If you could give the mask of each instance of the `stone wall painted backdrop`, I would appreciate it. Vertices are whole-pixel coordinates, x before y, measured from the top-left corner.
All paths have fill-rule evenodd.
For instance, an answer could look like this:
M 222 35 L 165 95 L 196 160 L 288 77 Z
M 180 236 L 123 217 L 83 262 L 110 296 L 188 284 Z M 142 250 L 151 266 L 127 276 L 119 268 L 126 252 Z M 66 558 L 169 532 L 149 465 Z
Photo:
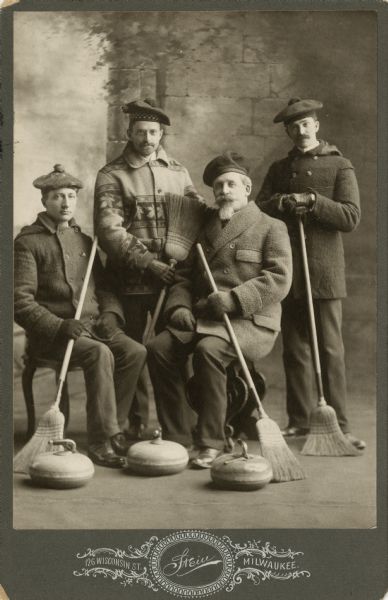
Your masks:
M 187 166 L 198 189 L 211 201 L 212 193 L 202 182 L 203 166 L 216 154 L 228 148 L 243 152 L 250 160 L 255 194 L 271 162 L 285 155 L 291 147 L 282 126 L 272 124 L 273 115 L 293 96 L 317 97 L 325 104 L 320 116 L 322 138 L 336 144 L 355 166 L 360 186 L 363 212 L 361 225 L 356 232 L 344 236 L 348 269 L 347 274 L 349 297 L 344 304 L 344 330 L 351 390 L 372 390 L 375 383 L 375 317 L 376 213 L 376 139 L 377 113 L 376 90 L 376 21 L 372 11 L 188 12 L 65 13 L 33 15 L 35 28 L 33 54 L 39 53 L 40 67 L 29 71 L 32 59 L 21 39 L 23 31 L 20 20 L 16 45 L 23 59 L 15 74 L 15 108 L 24 145 L 24 157 L 28 156 L 28 183 L 19 159 L 17 167 L 18 186 L 25 191 L 30 183 L 32 170 L 40 174 L 47 163 L 46 155 L 54 156 L 52 139 L 63 156 L 75 157 L 68 164 L 85 171 L 88 183 L 86 206 L 83 218 L 90 223 L 92 207 L 91 190 L 95 174 L 103 163 L 119 154 L 126 141 L 127 118 L 120 110 L 124 102 L 138 97 L 155 96 L 171 117 L 172 127 L 167 129 L 164 143 L 169 153 Z M 266 368 L 279 370 L 279 360 L 266 360 Z M 23 90 L 40 90 L 27 102 Z M 15 214 L 19 214 L 20 199 L 15 198 Z M 67 82 L 57 94 L 57 81 Z M 45 112 L 51 106 L 49 125 Z M 52 108 L 60 105 L 60 117 Z M 43 152 L 49 139 L 48 151 Z

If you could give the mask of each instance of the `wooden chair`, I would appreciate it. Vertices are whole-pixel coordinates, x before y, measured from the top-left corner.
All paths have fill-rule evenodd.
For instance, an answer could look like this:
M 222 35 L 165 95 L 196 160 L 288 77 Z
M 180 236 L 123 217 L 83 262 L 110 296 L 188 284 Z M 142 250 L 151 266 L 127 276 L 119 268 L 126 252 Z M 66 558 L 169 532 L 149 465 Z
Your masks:
M 33 380 L 36 370 L 41 368 L 54 370 L 56 377 L 56 383 L 58 383 L 59 375 L 62 365 L 61 361 L 40 358 L 33 356 L 29 349 L 27 340 L 22 360 L 24 365 L 21 378 L 22 380 L 22 387 L 27 413 L 27 439 L 31 438 L 35 431 L 36 423 L 35 407 L 33 391 Z M 65 418 L 65 427 L 68 423 L 70 414 L 69 396 L 67 382 L 65 381 L 62 392 L 60 404 L 60 409 Z M 79 370 L 81 368 L 70 363 L 69 371 Z

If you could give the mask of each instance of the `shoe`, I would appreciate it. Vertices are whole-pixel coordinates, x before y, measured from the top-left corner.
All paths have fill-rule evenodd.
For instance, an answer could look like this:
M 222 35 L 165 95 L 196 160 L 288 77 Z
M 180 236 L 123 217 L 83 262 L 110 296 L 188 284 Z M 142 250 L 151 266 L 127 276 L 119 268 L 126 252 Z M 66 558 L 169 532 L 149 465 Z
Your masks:
M 223 453 L 218 450 L 213 448 L 203 448 L 199 453 L 196 458 L 192 459 L 191 464 L 192 468 L 201 469 L 207 468 L 211 468 L 212 464 L 217 457 Z
M 354 446 L 359 450 L 363 450 L 366 448 L 366 444 L 365 441 L 362 440 L 357 438 L 353 435 L 350 433 L 345 433 L 345 437 L 350 441 L 353 446 Z
M 111 446 L 109 441 L 103 443 L 90 446 L 88 450 L 88 455 L 94 464 L 110 468 L 121 468 L 125 467 L 125 459 L 117 455 L 113 450 Z
M 285 437 L 299 437 L 307 435 L 309 433 L 309 429 L 305 428 L 302 428 L 294 426 L 288 426 L 284 429 L 280 431 L 284 438 Z
M 121 431 L 110 438 L 111 445 L 114 452 L 115 453 L 120 456 L 126 456 L 129 448 L 129 444 L 128 443 L 125 435 Z

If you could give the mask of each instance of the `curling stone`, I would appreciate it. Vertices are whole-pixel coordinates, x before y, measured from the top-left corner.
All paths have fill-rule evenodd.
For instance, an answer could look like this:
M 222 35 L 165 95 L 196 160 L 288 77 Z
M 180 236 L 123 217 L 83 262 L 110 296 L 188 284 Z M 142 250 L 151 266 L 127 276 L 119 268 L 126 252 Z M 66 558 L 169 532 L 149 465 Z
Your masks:
M 70 439 L 50 441 L 51 446 L 62 446 L 53 452 L 47 452 L 39 454 L 30 466 L 29 471 L 32 480 L 39 486 L 51 488 L 74 488 L 83 486 L 89 480 L 94 476 L 94 466 L 91 460 L 86 456 L 76 452 L 76 445 L 74 441 Z
M 185 447 L 175 442 L 162 440 L 160 431 L 155 431 L 153 435 L 153 439 L 136 443 L 129 448 L 127 456 L 127 465 L 129 470 L 136 473 L 149 476 L 154 476 L 174 474 L 183 470 L 187 465 L 189 460 L 189 456 Z
M 271 467 L 267 460 L 261 456 L 248 454 L 246 443 L 239 439 L 237 441 L 241 447 L 241 452 L 237 451 L 232 455 L 228 454 L 224 454 L 215 459 L 211 468 L 211 477 L 216 486 L 225 489 L 246 491 L 260 489 L 270 482 L 273 476 Z

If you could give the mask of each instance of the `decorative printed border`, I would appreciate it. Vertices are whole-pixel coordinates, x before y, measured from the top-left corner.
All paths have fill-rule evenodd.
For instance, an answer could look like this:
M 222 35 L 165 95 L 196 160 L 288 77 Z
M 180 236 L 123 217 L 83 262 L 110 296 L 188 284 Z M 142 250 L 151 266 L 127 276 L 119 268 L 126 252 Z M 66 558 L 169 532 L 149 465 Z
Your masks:
M 290 548 L 279 550 L 268 541 L 252 540 L 242 544 L 234 543 L 230 537 L 225 535 L 221 537 L 207 531 L 195 530 L 182 530 L 160 538 L 153 536 L 138 548 L 129 545 L 126 550 L 117 548 L 88 548 L 85 552 L 76 554 L 76 558 L 83 563 L 82 568 L 72 571 L 75 577 L 93 577 L 102 576 L 119 582 L 124 587 L 139 584 L 154 592 L 162 590 L 179 597 L 201 597 L 213 595 L 222 590 L 229 592 L 245 581 L 257 585 L 271 580 L 282 581 L 290 581 L 311 576 L 310 571 L 301 568 L 299 562 L 304 553 Z

